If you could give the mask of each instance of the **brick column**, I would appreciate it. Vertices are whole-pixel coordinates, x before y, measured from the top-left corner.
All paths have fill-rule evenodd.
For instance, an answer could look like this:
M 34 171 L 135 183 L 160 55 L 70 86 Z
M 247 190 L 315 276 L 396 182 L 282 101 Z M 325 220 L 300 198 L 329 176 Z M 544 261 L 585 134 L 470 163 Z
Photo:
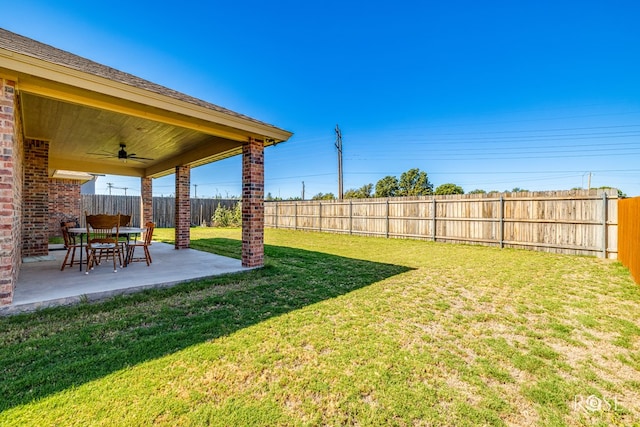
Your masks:
M 243 144 L 242 175 L 242 264 L 245 267 L 259 267 L 264 265 L 264 145 L 262 140 L 251 138 Z
M 148 177 L 142 177 L 141 180 L 141 221 L 140 226 L 143 227 L 146 222 L 153 221 L 153 209 L 152 186 L 152 178 Z
M 57 236 L 62 237 L 60 225 L 61 221 L 69 221 L 74 219 L 81 220 L 81 216 L 84 214 L 81 210 L 81 182 L 76 180 L 62 179 L 55 179 L 49 178 L 49 188 L 48 192 L 49 198 L 48 202 L 49 216 L 49 237 Z
M 190 166 L 176 166 L 175 189 L 175 249 L 182 249 L 189 248 L 190 244 L 191 211 L 190 198 Z
M 48 254 L 49 189 L 48 168 L 48 160 L 49 142 L 38 140 L 25 140 L 25 171 L 23 189 L 23 256 L 40 256 Z
M 22 257 L 21 249 L 22 235 L 22 207 L 23 163 L 24 157 L 18 100 L 15 91 L 15 82 L 0 78 L 0 305 L 6 305 L 12 302 L 15 285 L 19 271 Z

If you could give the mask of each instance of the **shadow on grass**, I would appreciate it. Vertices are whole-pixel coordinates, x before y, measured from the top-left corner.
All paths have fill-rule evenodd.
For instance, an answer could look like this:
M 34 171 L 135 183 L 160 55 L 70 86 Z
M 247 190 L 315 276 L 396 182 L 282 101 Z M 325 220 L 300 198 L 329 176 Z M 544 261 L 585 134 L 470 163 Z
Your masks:
M 29 402 L 102 377 L 123 368 L 166 355 L 193 345 L 229 334 L 272 317 L 358 289 L 409 270 L 405 267 L 277 246 L 265 246 L 266 261 L 265 268 L 179 285 L 169 289 L 147 291 L 99 303 L 49 309 L 0 319 L 0 411 Z M 193 248 L 238 258 L 241 252 L 241 241 L 215 238 L 192 241 Z

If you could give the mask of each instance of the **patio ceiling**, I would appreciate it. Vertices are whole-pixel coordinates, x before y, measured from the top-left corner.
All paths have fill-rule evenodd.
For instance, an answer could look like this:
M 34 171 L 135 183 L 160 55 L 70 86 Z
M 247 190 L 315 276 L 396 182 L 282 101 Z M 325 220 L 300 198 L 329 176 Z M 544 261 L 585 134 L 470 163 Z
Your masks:
M 178 165 L 197 166 L 239 154 L 245 141 L 252 137 L 264 140 L 266 146 L 287 140 L 292 134 L 276 127 L 91 61 L 0 29 L 0 76 L 16 81 L 25 138 L 49 141 L 49 176 L 56 170 L 66 170 L 143 177 L 157 177 L 173 173 Z M 120 144 L 125 144 L 127 153 L 151 160 L 117 159 Z

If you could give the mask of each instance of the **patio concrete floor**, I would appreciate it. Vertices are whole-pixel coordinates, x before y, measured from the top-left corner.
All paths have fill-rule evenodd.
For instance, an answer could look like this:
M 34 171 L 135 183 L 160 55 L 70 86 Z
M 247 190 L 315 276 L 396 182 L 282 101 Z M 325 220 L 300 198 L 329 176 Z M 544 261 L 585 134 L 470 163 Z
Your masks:
M 67 250 L 49 250 L 49 256 L 23 260 L 12 304 L 0 307 L 0 315 L 32 311 L 45 307 L 74 304 L 83 301 L 93 301 L 152 288 L 166 287 L 198 279 L 224 274 L 250 270 L 241 266 L 240 260 L 225 257 L 192 249 L 176 250 L 173 245 L 153 241 L 150 250 L 153 262 L 149 267 L 144 261 L 132 263 L 114 273 L 112 261 L 104 262 L 86 275 L 84 269 L 80 273 L 78 263 L 59 271 Z M 76 251 L 76 263 L 80 257 Z

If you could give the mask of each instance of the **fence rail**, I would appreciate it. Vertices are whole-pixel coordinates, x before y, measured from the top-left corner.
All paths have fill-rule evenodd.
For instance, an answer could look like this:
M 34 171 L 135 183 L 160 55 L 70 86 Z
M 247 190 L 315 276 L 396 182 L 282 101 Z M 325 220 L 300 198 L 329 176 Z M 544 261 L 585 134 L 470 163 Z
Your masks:
M 403 198 L 308 201 L 282 201 L 265 203 L 265 226 L 269 227 L 387 237 L 392 238 L 407 238 L 521 248 L 570 254 L 591 255 L 607 258 L 617 258 L 618 196 L 615 190 L 577 191 L 528 193 L 514 193 Z
M 503 247 L 525 248 L 543 251 L 614 258 L 618 256 L 618 198 L 616 190 L 580 191 L 462 195 L 406 198 L 292 201 L 265 201 L 265 227 L 352 234 L 396 238 L 422 239 L 445 242 L 454 242 Z M 82 212 L 131 213 L 133 225 L 140 223 L 140 196 L 82 195 Z M 240 201 L 232 199 L 191 199 L 191 221 L 193 225 L 209 224 L 217 206 L 232 208 Z M 154 220 L 158 227 L 174 227 L 175 199 L 170 197 L 153 197 Z

